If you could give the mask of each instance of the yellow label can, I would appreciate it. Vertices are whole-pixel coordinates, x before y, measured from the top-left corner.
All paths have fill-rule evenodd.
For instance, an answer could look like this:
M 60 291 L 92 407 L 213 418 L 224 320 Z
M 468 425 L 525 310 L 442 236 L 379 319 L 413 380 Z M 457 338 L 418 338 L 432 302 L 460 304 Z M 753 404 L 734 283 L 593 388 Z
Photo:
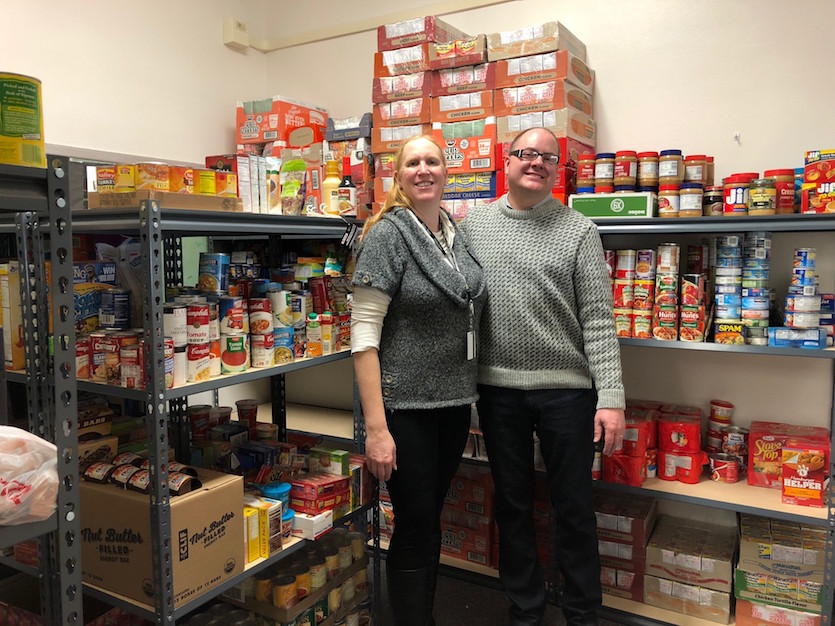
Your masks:
M 35 78 L 12 73 L 0 72 L 0 163 L 22 166 L 44 168 L 46 164 L 43 133 L 43 116 L 41 94 L 41 81 Z

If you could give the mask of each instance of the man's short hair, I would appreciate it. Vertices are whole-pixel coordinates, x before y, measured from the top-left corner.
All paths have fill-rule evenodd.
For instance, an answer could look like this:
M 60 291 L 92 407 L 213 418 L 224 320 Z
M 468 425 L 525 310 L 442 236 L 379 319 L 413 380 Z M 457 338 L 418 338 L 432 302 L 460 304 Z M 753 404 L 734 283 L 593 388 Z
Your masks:
M 511 150 L 515 149 L 522 137 L 528 133 L 535 130 L 541 130 L 546 132 L 551 135 L 554 139 L 557 146 L 557 154 L 559 154 L 559 142 L 555 134 L 550 130 L 545 128 L 539 127 L 534 127 L 525 130 L 518 134 L 513 140 L 510 147 Z

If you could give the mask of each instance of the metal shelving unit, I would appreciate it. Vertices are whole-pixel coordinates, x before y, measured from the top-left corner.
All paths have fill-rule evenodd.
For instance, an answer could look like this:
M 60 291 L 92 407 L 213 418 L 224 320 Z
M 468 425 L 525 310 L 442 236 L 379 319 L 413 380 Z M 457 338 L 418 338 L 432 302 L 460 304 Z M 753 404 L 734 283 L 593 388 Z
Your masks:
M 827 531 L 825 578 L 823 608 L 821 614 L 823 624 L 830 626 L 833 618 L 833 587 L 835 583 L 835 492 L 829 490 L 829 507 L 819 510 L 781 504 L 779 493 L 741 483 L 730 485 L 703 482 L 696 485 L 684 485 L 653 479 L 638 488 L 600 483 L 599 488 L 653 497 L 825 527 Z M 595 220 L 601 236 L 648 234 L 658 235 L 736 233 L 759 231 L 798 233 L 835 231 L 835 214 L 818 214 L 814 215 L 783 215 L 739 218 L 709 217 L 694 219 L 681 218 L 673 219 L 643 218 L 639 219 Z M 622 349 L 640 348 L 683 351 L 685 355 L 694 351 L 774 357 L 797 357 L 828 360 L 835 358 L 835 350 L 786 349 L 762 346 L 733 346 L 704 343 L 673 342 L 620 338 Z M 635 625 L 670 623 L 680 616 L 638 603 L 607 597 L 601 617 Z M 832 409 L 828 425 L 832 437 L 831 448 L 835 451 L 835 364 L 832 365 Z M 835 472 L 835 462 L 830 458 L 830 476 Z
M 75 351 L 70 200 L 67 159 L 60 157 L 48 157 L 48 169 L 0 165 L 0 210 L 13 218 L 21 276 L 22 323 L 25 352 L 25 371 L 20 375 L 5 378 L 26 384 L 29 430 L 57 445 L 59 487 L 56 513 L 44 522 L 0 528 L 0 545 L 7 546 L 28 539 L 37 539 L 39 543 L 39 573 L 42 614 L 47 624 L 76 624 L 82 622 L 80 550 L 80 526 L 77 449 Z M 48 307 L 47 292 L 52 296 L 52 332 L 54 340 L 54 365 L 49 364 L 49 328 L 43 313 Z M 51 269 L 51 280 L 47 281 L 46 259 L 47 239 Z
M 259 560 L 247 567 L 243 573 L 175 609 L 174 605 L 171 563 L 173 559 L 166 460 L 171 444 L 168 437 L 169 423 L 172 436 L 187 430 L 186 413 L 189 395 L 265 378 L 270 379 L 273 398 L 272 418 L 282 435 L 286 432 L 285 387 L 284 375 L 289 372 L 349 358 L 349 351 L 312 359 L 304 359 L 277 366 L 217 377 L 205 382 L 186 384 L 173 389 L 165 389 L 164 382 L 162 320 L 165 287 L 183 284 L 182 237 L 239 234 L 271 239 L 271 244 L 280 245 L 280 238 L 339 238 L 346 229 L 346 221 L 335 219 L 199 211 L 163 208 L 157 201 L 149 200 L 137 207 L 72 211 L 72 222 L 77 232 L 108 234 L 139 234 L 145 270 L 143 309 L 144 338 L 149 348 L 145 390 L 139 390 L 82 381 L 78 388 L 90 392 L 143 401 L 147 407 L 149 461 L 152 474 L 150 499 L 151 507 L 154 606 L 141 604 L 85 583 L 85 592 L 157 623 L 170 625 L 232 586 L 290 554 L 304 543 L 301 539 L 270 559 Z M 377 506 L 352 511 L 352 516 L 378 512 Z M 364 440 L 355 438 L 356 449 L 364 450 Z

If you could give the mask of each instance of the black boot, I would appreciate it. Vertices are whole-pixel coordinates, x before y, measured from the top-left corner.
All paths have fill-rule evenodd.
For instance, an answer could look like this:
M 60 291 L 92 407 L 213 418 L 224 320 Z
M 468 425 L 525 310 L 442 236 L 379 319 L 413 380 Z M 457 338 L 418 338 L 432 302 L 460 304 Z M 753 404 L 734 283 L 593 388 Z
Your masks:
M 413 570 L 404 570 L 392 568 L 387 563 L 386 576 L 389 600 L 394 618 L 394 626 L 430 626 L 432 622 L 431 607 L 428 602 L 430 585 L 431 566 Z
M 430 576 L 428 594 L 429 618 L 429 626 L 435 626 L 434 613 L 434 608 L 440 552 L 440 546 L 441 542 L 440 535 L 434 535 L 431 542 L 432 552 L 430 566 Z

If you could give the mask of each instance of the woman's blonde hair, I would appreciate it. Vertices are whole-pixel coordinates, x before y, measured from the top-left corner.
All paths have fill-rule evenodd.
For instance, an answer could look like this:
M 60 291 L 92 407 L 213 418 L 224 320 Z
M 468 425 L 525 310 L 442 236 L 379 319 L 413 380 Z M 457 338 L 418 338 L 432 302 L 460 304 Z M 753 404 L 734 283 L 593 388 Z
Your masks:
M 366 220 L 360 239 L 364 238 L 370 230 L 384 215 L 395 207 L 401 206 L 413 210 L 412 200 L 405 193 L 396 177 L 392 183 L 381 211 Z M 393 168 L 394 172 L 399 172 L 403 162 L 403 154 L 406 146 L 415 141 L 423 139 L 434 145 L 438 150 L 444 171 L 446 174 L 447 166 L 444 151 L 435 138 L 430 135 L 423 134 L 411 137 L 404 142 L 395 154 L 394 159 Z

